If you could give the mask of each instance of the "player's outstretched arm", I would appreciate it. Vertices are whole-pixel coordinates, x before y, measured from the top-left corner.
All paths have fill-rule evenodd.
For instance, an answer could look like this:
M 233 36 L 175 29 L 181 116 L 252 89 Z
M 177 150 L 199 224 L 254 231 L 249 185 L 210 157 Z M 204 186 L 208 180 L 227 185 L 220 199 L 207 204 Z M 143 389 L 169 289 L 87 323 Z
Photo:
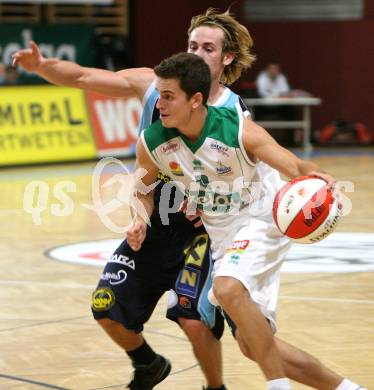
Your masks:
M 102 69 L 83 67 L 73 62 L 60 60 L 56 58 L 45 58 L 41 53 L 36 43 L 31 40 L 29 48 L 20 50 L 13 54 L 13 66 L 19 65 L 29 72 L 35 73 L 51 83 L 66 86 L 80 88 L 85 90 L 89 90 L 111 96 L 121 97 L 128 96 L 136 96 L 142 99 L 145 92 L 155 77 L 153 70 L 149 68 L 135 68 L 114 72 Z
M 277 170 L 289 178 L 293 178 L 304 175 L 315 175 L 320 177 L 328 182 L 329 186 L 333 186 L 335 180 L 330 176 L 324 173 L 322 169 L 318 165 L 313 162 L 300 159 L 295 155 L 277 143 L 273 137 L 264 129 L 252 121 L 245 119 L 244 121 L 243 138 L 243 144 L 250 158 L 254 159 L 258 159 L 263 161 Z

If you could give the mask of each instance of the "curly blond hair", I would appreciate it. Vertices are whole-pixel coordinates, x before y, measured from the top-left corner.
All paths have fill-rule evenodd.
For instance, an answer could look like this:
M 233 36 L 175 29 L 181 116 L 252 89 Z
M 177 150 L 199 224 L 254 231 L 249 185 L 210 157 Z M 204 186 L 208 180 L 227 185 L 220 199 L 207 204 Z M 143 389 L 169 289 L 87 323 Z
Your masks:
M 205 14 L 201 14 L 193 17 L 188 31 L 188 36 L 198 27 L 202 26 L 217 27 L 221 29 L 224 33 L 224 38 L 222 52 L 226 53 L 230 52 L 234 54 L 233 62 L 225 67 L 222 77 L 220 81 L 225 84 L 229 85 L 236 81 L 241 75 L 244 70 L 248 69 L 255 60 L 255 56 L 251 52 L 254 43 L 246 27 L 239 23 L 232 15 L 229 10 L 223 13 L 219 13 L 215 8 L 209 8 Z

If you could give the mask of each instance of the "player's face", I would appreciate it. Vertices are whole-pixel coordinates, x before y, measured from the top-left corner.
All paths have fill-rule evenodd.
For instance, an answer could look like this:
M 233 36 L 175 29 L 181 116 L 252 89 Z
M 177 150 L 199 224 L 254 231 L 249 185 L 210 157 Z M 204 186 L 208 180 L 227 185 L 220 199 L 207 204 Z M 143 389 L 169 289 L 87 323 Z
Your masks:
M 173 79 L 167 79 L 157 78 L 156 87 L 160 94 L 160 96 L 156 106 L 160 112 L 160 118 L 164 127 L 169 128 L 182 128 L 190 119 L 192 109 L 191 107 L 192 103 L 188 98 L 186 94 L 180 87 L 179 80 Z
M 222 48 L 224 37 L 224 31 L 217 27 L 200 26 L 193 30 L 190 35 L 188 42 L 188 52 L 202 57 L 209 67 L 211 72 L 212 80 L 220 80 L 222 74 L 225 66 L 224 63 L 224 58 Z

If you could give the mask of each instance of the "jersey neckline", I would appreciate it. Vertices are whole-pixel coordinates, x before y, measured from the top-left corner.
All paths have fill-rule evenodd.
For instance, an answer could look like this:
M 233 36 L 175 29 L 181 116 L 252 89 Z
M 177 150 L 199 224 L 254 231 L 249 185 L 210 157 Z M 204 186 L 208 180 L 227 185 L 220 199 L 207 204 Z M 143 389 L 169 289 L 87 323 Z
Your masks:
M 205 140 L 209 131 L 209 127 L 210 119 L 212 111 L 211 106 L 207 106 L 207 115 L 205 121 L 204 126 L 197 140 L 196 141 L 192 141 L 186 136 L 180 132 L 178 131 L 180 135 L 181 138 L 187 147 L 195 154 L 197 150 L 201 147 Z

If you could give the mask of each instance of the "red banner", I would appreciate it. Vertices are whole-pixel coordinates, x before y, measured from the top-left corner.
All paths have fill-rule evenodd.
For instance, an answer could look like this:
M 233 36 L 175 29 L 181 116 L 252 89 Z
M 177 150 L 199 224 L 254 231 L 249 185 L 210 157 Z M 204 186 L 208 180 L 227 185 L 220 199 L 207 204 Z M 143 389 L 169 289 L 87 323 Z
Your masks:
M 141 101 L 137 98 L 113 98 L 90 92 L 86 92 L 87 102 L 97 149 L 98 156 L 119 156 L 123 157 L 135 155 L 135 148 L 138 135 L 140 118 L 142 111 L 142 106 Z

